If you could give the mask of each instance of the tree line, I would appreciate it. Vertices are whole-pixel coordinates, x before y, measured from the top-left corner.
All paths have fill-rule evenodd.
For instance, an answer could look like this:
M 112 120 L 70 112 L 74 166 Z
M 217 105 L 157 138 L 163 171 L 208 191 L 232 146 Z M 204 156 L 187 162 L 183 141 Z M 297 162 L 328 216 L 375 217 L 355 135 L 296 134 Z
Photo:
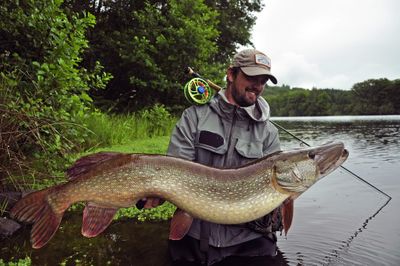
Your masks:
M 314 88 L 310 90 L 302 88 L 292 88 L 287 85 L 266 88 L 263 95 L 268 101 L 271 107 L 271 112 L 273 116 L 314 116 L 337 115 L 379 115 L 400 114 L 400 79 L 392 80 L 385 78 L 379 79 L 371 79 L 354 84 L 349 91 L 334 89 L 320 89 Z

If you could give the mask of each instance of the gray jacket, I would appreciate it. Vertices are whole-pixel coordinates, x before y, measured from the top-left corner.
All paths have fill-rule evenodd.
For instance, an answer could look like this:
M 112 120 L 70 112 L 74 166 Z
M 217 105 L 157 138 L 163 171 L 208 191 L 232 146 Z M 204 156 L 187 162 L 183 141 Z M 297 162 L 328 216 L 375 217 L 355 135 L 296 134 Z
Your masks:
M 172 134 L 167 153 L 168 155 L 182 158 L 218 168 L 227 168 L 238 167 L 263 156 L 280 150 L 280 145 L 277 128 L 269 120 L 269 104 L 260 96 L 256 104 L 246 108 L 238 107 L 228 103 L 223 89 L 206 105 L 192 106 L 184 111 Z M 245 226 L 225 225 L 210 223 L 210 229 L 209 244 L 216 247 L 226 247 L 238 244 L 263 236 L 262 234 L 254 231 Z M 200 239 L 201 220 L 195 219 L 188 233 L 189 236 Z

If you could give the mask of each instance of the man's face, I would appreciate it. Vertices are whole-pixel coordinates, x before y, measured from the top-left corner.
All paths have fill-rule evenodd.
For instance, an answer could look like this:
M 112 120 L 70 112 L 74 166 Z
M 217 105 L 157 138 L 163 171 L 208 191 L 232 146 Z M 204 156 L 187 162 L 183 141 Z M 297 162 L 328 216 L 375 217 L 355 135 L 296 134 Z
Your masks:
M 268 76 L 264 75 L 254 76 L 247 76 L 240 70 L 235 78 L 232 71 L 228 71 L 228 79 L 229 77 L 231 82 L 230 91 L 231 95 L 234 102 L 232 103 L 239 106 L 246 107 L 254 104 L 263 91 L 264 88 L 268 80 Z

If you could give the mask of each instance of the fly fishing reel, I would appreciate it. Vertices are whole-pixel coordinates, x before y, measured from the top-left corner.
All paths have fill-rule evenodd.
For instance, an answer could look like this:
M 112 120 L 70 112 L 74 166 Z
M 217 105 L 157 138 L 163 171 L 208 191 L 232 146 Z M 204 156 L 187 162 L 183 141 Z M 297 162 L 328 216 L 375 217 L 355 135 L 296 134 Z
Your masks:
M 211 81 L 207 79 L 202 78 L 199 74 L 195 72 L 189 67 L 185 71 L 189 76 L 193 77 L 184 87 L 184 94 L 186 99 L 192 104 L 201 105 L 205 104 L 210 101 L 215 91 L 217 91 L 222 89 Z
M 213 94 L 212 90 L 208 84 L 204 79 L 197 77 L 196 77 L 189 80 L 184 87 L 184 93 L 185 97 L 190 103 L 198 105 L 202 105 L 207 103 L 211 98 Z

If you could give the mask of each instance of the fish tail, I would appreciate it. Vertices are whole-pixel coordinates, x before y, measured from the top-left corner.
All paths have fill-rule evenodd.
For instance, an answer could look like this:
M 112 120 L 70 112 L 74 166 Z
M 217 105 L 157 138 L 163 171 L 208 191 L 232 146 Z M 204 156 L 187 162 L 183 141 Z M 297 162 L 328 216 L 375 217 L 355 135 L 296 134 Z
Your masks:
M 24 222 L 33 223 L 31 234 L 31 242 L 33 248 L 38 249 L 45 245 L 53 236 L 59 227 L 63 214 L 66 208 L 60 213 L 54 212 L 52 207 L 47 200 L 47 196 L 51 191 L 49 189 L 39 191 L 30 193 L 17 202 L 11 211 L 11 217 Z

